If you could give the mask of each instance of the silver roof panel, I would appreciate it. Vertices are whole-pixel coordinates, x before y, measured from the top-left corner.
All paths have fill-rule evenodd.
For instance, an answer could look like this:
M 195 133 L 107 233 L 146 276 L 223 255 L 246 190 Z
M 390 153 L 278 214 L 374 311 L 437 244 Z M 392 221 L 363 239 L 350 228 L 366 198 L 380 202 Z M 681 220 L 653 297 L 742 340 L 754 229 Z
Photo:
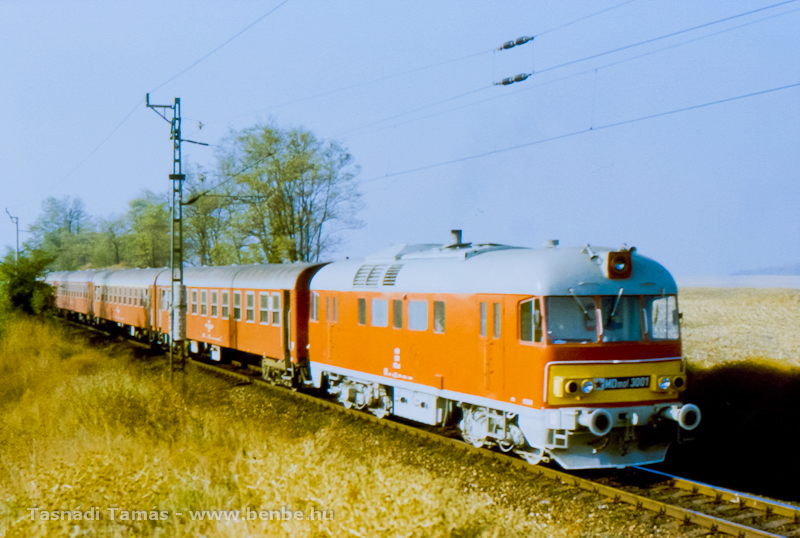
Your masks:
M 499 245 L 482 245 L 461 249 L 435 248 L 428 252 L 412 250 L 410 255 L 397 258 L 369 257 L 365 260 L 350 260 L 326 265 L 312 279 L 311 290 L 353 291 L 358 290 L 409 293 L 435 293 L 464 294 L 487 293 L 533 295 L 568 295 L 570 287 L 578 295 L 616 295 L 622 287 L 627 294 L 678 293 L 675 281 L 666 269 L 656 262 L 633 252 L 633 273 L 630 279 L 610 280 L 604 276 L 602 265 L 607 254 L 617 250 L 592 246 L 592 253 L 599 255 L 594 258 L 582 248 L 558 248 L 530 249 L 506 247 Z M 384 280 L 391 282 L 393 278 L 395 285 L 384 285 Z M 371 285 L 366 285 L 366 276 L 370 276 Z M 374 275 L 372 268 L 381 274 Z

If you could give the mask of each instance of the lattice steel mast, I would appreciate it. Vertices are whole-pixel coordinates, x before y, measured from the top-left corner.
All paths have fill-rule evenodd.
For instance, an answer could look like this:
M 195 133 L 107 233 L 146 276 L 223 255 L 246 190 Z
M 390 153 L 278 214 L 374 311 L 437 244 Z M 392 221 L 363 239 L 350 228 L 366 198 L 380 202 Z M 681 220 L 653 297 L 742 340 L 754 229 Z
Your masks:
M 171 133 L 170 138 L 173 142 L 173 171 L 169 176 L 172 186 L 171 207 L 170 211 L 171 219 L 170 272 L 171 276 L 170 299 L 170 338 L 169 347 L 170 371 L 183 370 L 185 366 L 186 352 L 185 348 L 186 332 L 186 289 L 183 283 L 183 245 L 182 222 L 182 188 L 185 176 L 182 172 L 181 145 L 181 129 L 180 98 L 175 98 L 173 105 L 154 105 L 149 102 L 149 92 L 146 96 L 146 106 L 153 109 L 163 118 L 171 124 Z M 158 109 L 171 109 L 173 113 L 171 121 Z M 208 144 L 188 140 L 184 141 L 207 146 Z

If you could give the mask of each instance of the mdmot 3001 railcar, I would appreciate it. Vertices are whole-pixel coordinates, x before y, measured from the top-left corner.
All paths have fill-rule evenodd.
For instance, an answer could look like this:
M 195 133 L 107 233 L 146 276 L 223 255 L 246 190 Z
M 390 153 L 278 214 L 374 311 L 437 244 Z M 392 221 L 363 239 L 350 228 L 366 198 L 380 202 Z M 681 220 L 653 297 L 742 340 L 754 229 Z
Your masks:
M 381 417 L 395 416 L 434 426 L 457 426 L 466 442 L 517 454 L 531 463 L 553 460 L 566 469 L 621 467 L 660 462 L 680 429 L 693 430 L 700 422 L 700 409 L 679 399 L 686 386 L 685 364 L 682 357 L 676 283 L 664 267 L 628 248 L 560 248 L 554 240 L 542 250 L 462 242 L 459 230 L 446 245 L 399 245 L 363 259 L 321 264 L 260 265 L 186 269 L 187 334 L 192 352 L 223 361 L 233 357 L 259 365 L 267 381 L 330 393 L 346 406 L 367 410 Z M 169 273 L 163 269 L 104 272 L 54 273 L 47 278 L 57 289 L 59 309 L 88 322 L 121 325 L 134 336 L 165 342 L 169 325 Z

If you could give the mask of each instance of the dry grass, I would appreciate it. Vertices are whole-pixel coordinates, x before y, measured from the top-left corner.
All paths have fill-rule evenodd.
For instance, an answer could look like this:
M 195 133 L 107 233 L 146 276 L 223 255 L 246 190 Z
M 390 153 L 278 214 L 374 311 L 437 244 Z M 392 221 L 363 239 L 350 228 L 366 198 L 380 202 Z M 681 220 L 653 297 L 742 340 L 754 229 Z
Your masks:
M 684 354 L 696 367 L 705 368 L 724 361 L 760 360 L 773 361 L 800 367 L 800 290 L 778 289 L 715 289 L 687 288 L 680 290 L 679 302 L 683 315 L 682 329 Z
M 244 405 L 236 390 L 216 379 L 172 382 L 132 359 L 127 351 L 118 351 L 113 359 L 104 350 L 86 349 L 84 342 L 70 340 L 63 330 L 29 321 L 11 322 L 0 345 L 0 487 L 0 536 L 398 536 L 506 536 L 553 535 L 552 529 L 540 531 L 549 519 L 496 504 L 488 494 L 456 488 L 448 479 L 384 456 L 380 450 L 368 451 L 359 459 L 357 447 L 338 442 L 333 424 L 318 420 L 294 429 L 275 416 L 273 423 L 253 419 L 259 411 Z M 333 521 L 300 521 L 198 522 L 189 517 L 189 510 L 236 510 L 246 507 L 256 510 L 333 510 Z M 99 509 L 102 520 L 75 522 L 31 520 L 29 507 L 53 510 Z M 108 506 L 122 510 L 167 511 L 165 521 L 110 521 Z

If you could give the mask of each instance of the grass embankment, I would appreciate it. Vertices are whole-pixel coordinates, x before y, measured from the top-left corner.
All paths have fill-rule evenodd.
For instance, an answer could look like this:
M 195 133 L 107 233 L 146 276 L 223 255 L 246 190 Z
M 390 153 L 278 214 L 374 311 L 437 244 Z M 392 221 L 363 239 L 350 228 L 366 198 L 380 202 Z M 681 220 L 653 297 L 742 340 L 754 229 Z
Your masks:
M 70 338 L 63 329 L 23 319 L 8 324 L 0 348 L 0 536 L 288 536 L 466 536 L 553 535 L 552 529 L 540 531 L 550 518 L 498 505 L 487 494 L 458 487 L 451 481 L 419 467 L 397 461 L 396 454 L 374 445 L 381 441 L 340 433 L 331 414 L 300 415 L 290 406 L 274 409 L 266 395 L 200 374 L 171 383 L 163 374 L 163 362 L 156 367 L 136 359 L 121 345 L 110 358 L 108 349 L 88 348 L 84 338 Z M 192 521 L 190 510 L 244 510 L 247 506 L 253 510 L 332 511 L 333 521 Z M 40 513 L 31 519 L 30 509 L 99 511 L 100 521 L 43 521 Z M 146 511 L 148 521 L 122 521 L 122 511 Z M 117 508 L 114 521 L 110 520 L 111 508 Z
M 683 349 L 688 361 L 690 379 L 684 400 L 699 404 L 703 414 L 703 422 L 693 434 L 694 440 L 691 444 L 673 446 L 669 456 L 669 469 L 677 474 L 688 474 L 713 483 L 793 500 L 800 500 L 800 460 L 797 456 L 798 425 L 800 421 L 800 291 L 776 289 L 681 289 L 679 301 L 683 315 Z

